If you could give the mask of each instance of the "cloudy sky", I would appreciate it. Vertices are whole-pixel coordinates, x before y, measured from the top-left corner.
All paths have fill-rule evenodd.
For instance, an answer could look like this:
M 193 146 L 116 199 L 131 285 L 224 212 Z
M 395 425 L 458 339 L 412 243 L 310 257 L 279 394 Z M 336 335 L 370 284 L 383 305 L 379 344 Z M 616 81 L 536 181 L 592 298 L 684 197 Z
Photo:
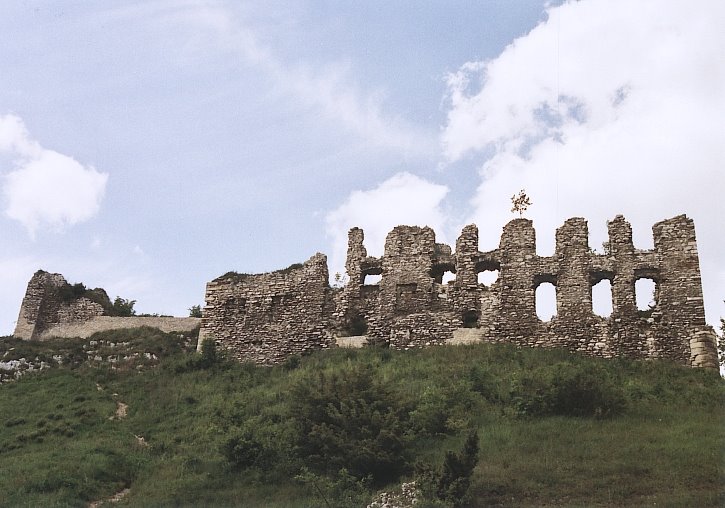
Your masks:
M 39 268 L 64 274 L 68 280 L 106 288 L 110 295 L 134 299 L 140 312 L 186 315 L 188 307 L 202 303 L 205 282 L 227 271 L 260 272 L 284 267 L 322 251 L 329 255 L 331 273 L 342 269 L 348 227 L 363 226 L 369 253 L 381 255 L 385 234 L 396 224 L 431 225 L 441 241 L 453 243 L 465 223 L 479 224 L 482 251 L 496 247 L 502 226 L 512 218 L 510 196 L 524 187 L 534 203 L 527 214 L 536 226 L 539 255 L 552 254 L 555 228 L 574 215 L 589 219 L 590 245 L 599 251 L 606 236 L 606 221 L 621 213 L 632 223 L 636 247 L 652 248 L 652 224 L 684 212 L 696 221 L 708 322 L 718 324 L 725 297 L 725 130 L 725 3 L 720 1 L 590 0 L 563 3 L 540 0 L 502 0 L 429 2 L 231 1 L 9 1 L 0 2 L 0 335 L 12 333 L 27 279 Z

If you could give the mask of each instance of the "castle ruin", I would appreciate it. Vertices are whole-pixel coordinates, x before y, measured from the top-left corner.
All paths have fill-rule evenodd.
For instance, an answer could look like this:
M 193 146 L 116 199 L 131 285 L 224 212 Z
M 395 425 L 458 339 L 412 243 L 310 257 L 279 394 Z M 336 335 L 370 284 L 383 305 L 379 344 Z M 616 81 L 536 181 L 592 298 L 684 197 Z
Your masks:
M 14 337 L 26 340 L 43 340 L 53 337 L 77 337 L 86 338 L 97 332 L 113 329 L 132 328 L 147 326 L 160 329 L 165 332 L 174 332 L 190 331 L 199 326 L 200 318 L 185 318 L 158 316 L 136 316 L 122 317 L 109 315 L 110 300 L 104 289 L 99 288 L 88 290 L 81 284 L 71 286 L 62 275 L 38 270 L 29 281 L 16 324 Z
M 653 225 L 654 250 L 634 249 L 630 224 L 620 215 L 608 223 L 609 240 L 603 255 L 589 249 L 587 222 L 581 218 L 568 219 L 557 231 L 555 255 L 538 257 L 532 220 L 515 218 L 504 227 L 498 249 L 481 253 L 476 225 L 465 226 L 452 251 L 450 246 L 436 242 L 433 230 L 427 227 L 397 226 L 387 235 L 383 257 L 367 256 L 361 228 L 349 230 L 346 270 L 349 280 L 343 288 L 330 287 L 326 256 L 317 253 L 305 263 L 275 272 L 255 275 L 229 273 L 208 283 L 199 340 L 212 339 L 239 360 L 271 364 L 292 356 L 345 343 L 368 343 L 403 349 L 461 342 L 506 342 L 523 346 L 556 347 L 599 357 L 662 358 L 693 367 L 717 368 L 716 333 L 706 325 L 694 224 L 684 214 Z M 546 323 L 536 316 L 536 288 L 545 282 L 555 286 L 557 314 Z M 613 314 L 605 319 L 592 311 L 592 287 L 606 278 L 611 284 Z M 643 277 L 655 282 L 655 306 L 646 313 L 637 310 L 634 282 Z M 497 281 L 489 286 L 478 282 L 479 272 L 498 271 Z M 380 274 L 379 284 L 365 284 L 365 278 Z M 443 283 L 444 272 L 455 273 L 455 280 Z

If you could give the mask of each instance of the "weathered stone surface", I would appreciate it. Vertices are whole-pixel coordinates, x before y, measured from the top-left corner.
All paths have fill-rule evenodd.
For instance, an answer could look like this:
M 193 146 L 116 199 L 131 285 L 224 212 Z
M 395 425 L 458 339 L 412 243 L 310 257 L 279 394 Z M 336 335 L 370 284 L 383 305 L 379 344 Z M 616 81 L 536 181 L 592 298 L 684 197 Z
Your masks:
M 151 316 L 147 317 L 141 316 L 123 317 L 101 316 L 94 316 L 86 321 L 54 324 L 48 326 L 38 338 L 41 340 L 52 337 L 66 338 L 75 337 L 86 338 L 98 332 L 110 330 L 130 328 L 137 328 L 145 326 L 158 329 L 165 333 L 174 332 L 189 332 L 200 326 L 201 318 L 185 317 L 163 317 Z
M 352 228 L 349 233 L 346 269 L 349 280 L 343 289 L 330 288 L 325 257 L 319 254 L 297 269 L 250 276 L 222 277 L 208 284 L 200 342 L 211 337 L 241 360 L 276 364 L 288 356 L 335 345 L 335 337 L 367 335 L 367 342 L 399 349 L 481 341 L 514 343 L 522 346 L 559 347 L 600 357 L 667 358 L 684 365 L 717 368 L 715 332 L 706 325 L 693 220 L 682 215 L 654 224 L 654 250 L 634 249 L 631 227 L 621 215 L 609 222 L 609 241 L 604 255 L 589 249 L 587 222 L 581 218 L 568 219 L 557 231 L 555 255 L 546 257 L 536 255 L 535 231 L 529 219 L 515 219 L 504 226 L 498 250 L 479 252 L 477 226 L 466 226 L 457 241 L 455 254 L 449 246 L 437 243 L 432 229 L 399 225 L 388 234 L 382 258 L 367 256 L 362 229 Z M 544 282 L 556 286 L 557 316 L 544 323 L 536 315 L 536 288 Z M 606 319 L 592 312 L 592 286 L 604 279 L 611 281 L 613 314 Z M 645 314 L 636 310 L 635 281 L 647 277 L 656 283 L 656 306 Z M 478 273 L 489 270 L 499 270 L 498 280 L 490 286 L 478 283 Z M 378 285 L 365 284 L 367 275 L 383 275 Z M 443 284 L 443 274 L 448 271 L 456 274 L 455 280 Z M 339 340 L 340 344 L 359 342 Z
M 53 337 L 77 337 L 86 338 L 94 333 L 107 330 L 147 326 L 160 329 L 165 332 L 182 332 L 191 331 L 200 325 L 200 318 L 152 317 L 118 317 L 105 315 L 103 306 L 85 297 L 73 298 L 63 297 L 61 290 L 69 286 L 62 274 L 54 274 L 39 270 L 33 276 L 29 282 L 20 310 L 14 333 L 15 337 L 27 340 L 42 340 Z M 104 290 L 97 288 L 92 291 L 108 299 Z
M 332 296 L 326 259 L 325 255 L 317 254 L 301 265 L 294 265 L 287 269 L 265 274 L 253 275 L 229 274 L 216 279 L 207 284 L 204 309 L 198 347 L 208 338 L 240 360 L 266 364 L 278 363 L 291 355 L 301 355 L 317 349 L 333 346 L 335 342 L 330 330 L 330 320 L 333 310 Z

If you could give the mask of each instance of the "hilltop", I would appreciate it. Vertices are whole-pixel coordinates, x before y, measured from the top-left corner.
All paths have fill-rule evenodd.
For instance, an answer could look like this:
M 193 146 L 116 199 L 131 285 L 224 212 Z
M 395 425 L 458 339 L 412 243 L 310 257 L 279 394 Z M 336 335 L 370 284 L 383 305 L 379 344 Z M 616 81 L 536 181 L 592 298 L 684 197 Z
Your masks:
M 269 506 L 273 507 L 366 506 L 377 492 L 395 490 L 425 469 L 440 470 L 447 450 L 458 454 L 471 430 L 478 432 L 477 464 L 470 478 L 467 506 L 603 506 L 622 505 L 717 506 L 725 502 L 722 456 L 725 449 L 725 384 L 714 372 L 677 366 L 663 361 L 604 360 L 577 356 L 560 350 L 541 350 L 489 344 L 438 347 L 403 352 L 379 348 L 322 351 L 269 368 L 225 360 L 208 348 L 204 354 L 193 353 L 194 334 L 170 334 L 145 328 L 104 332 L 87 339 L 65 339 L 38 343 L 6 338 L 0 341 L 2 361 L 46 362 L 46 368 L 0 385 L 2 474 L 0 478 L 0 504 L 14 506 L 78 506 L 120 495 L 128 506 L 203 505 Z

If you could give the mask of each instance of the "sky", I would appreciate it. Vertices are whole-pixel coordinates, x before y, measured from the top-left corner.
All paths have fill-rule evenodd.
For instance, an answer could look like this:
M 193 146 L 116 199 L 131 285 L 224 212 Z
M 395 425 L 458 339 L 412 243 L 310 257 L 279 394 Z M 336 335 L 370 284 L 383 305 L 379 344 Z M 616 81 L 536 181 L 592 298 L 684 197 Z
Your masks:
M 254 273 L 282 268 L 321 252 L 327 253 L 332 274 L 343 271 L 348 228 L 362 226 L 368 253 L 381 256 L 386 233 L 398 223 L 434 227 L 438 241 L 453 244 L 464 224 L 478 224 L 481 250 L 496 249 L 503 225 L 512 219 L 510 196 L 524 188 L 533 203 L 525 215 L 535 222 L 538 255 L 553 254 L 555 229 L 575 215 L 588 219 L 591 247 L 601 252 L 607 221 L 622 213 L 633 226 L 635 247 L 652 248 L 652 224 L 684 212 L 695 221 L 708 322 L 716 327 L 725 312 L 724 217 L 725 3 L 718 1 L 622 0 L 393 2 L 143 0 L 76 1 L 10 0 L 0 4 L 0 336 L 13 332 L 26 284 L 36 269 L 62 273 L 70 282 L 105 288 L 110 295 L 136 300 L 136 312 L 187 315 L 189 307 L 203 303 L 205 283 L 230 270 Z

